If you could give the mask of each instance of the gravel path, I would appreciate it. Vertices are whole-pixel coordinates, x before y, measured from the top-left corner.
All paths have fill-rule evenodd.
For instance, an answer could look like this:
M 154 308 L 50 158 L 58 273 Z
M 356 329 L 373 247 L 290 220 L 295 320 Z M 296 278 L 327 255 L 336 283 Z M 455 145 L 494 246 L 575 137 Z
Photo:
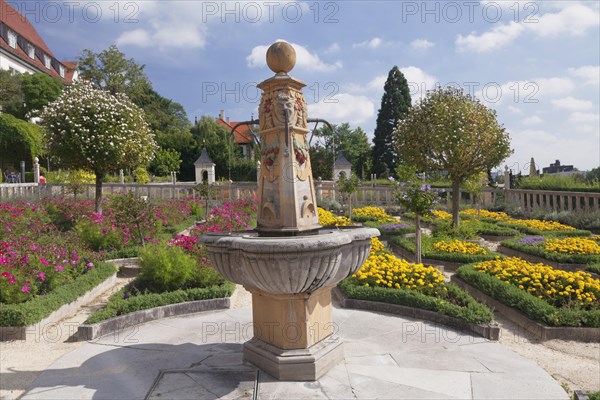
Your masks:
M 77 326 L 83 323 L 91 313 L 106 303 L 109 297 L 128 283 L 133 278 L 117 278 L 115 285 L 91 302 L 83 306 L 71 317 L 65 319 L 41 332 L 36 336 L 28 337 L 27 341 L 20 340 L 7 342 L 0 342 L 0 400 L 16 399 L 25 391 L 42 372 L 63 355 L 83 345 L 86 341 L 78 342 L 71 341 L 70 337 L 76 332 Z

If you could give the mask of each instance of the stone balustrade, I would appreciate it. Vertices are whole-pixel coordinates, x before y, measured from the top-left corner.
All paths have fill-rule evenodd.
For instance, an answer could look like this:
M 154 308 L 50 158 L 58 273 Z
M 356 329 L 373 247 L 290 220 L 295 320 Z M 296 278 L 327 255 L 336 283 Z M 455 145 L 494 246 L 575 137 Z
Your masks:
M 526 212 L 541 208 L 554 211 L 575 211 L 600 209 L 600 192 L 578 192 L 508 189 L 488 189 L 483 190 L 482 201 L 483 207 L 494 205 L 503 195 L 507 203 Z M 134 184 L 104 183 L 103 188 L 104 195 L 133 192 L 140 196 L 146 196 L 151 199 L 180 199 L 199 196 L 193 189 L 195 183 L 182 183 L 172 184 Z M 36 183 L 22 183 L 20 184 L 0 184 L 0 201 L 15 200 L 32 200 L 47 197 L 73 196 L 66 184 L 50 183 L 41 186 Z M 352 206 L 372 205 L 385 207 L 395 204 L 393 186 L 373 185 L 362 185 L 352 196 Z M 220 183 L 213 186 L 210 203 L 217 204 L 258 195 L 256 182 L 234 182 L 232 183 Z M 341 201 L 341 194 L 333 181 L 317 181 L 314 186 L 318 200 L 330 200 Z M 78 198 L 93 199 L 95 194 L 95 185 L 84 185 L 82 193 L 78 194 Z M 472 204 L 473 200 L 471 194 L 461 189 L 461 204 Z M 450 206 L 451 197 L 448 190 L 436 189 L 444 201 Z

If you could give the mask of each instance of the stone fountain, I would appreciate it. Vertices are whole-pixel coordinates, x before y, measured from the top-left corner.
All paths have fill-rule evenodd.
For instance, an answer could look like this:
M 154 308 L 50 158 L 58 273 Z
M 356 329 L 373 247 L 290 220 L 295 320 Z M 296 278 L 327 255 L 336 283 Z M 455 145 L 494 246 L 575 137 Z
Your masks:
M 267 51 L 267 65 L 276 74 L 258 85 L 263 92 L 259 110 L 259 120 L 261 151 L 261 167 L 258 185 L 258 204 L 257 227 L 255 231 L 225 234 L 208 234 L 201 237 L 213 266 L 227 279 L 242 285 L 252 294 L 253 326 L 253 338 L 244 344 L 244 359 L 280 380 L 309 381 L 316 380 L 343 359 L 343 342 L 335 335 L 336 327 L 332 320 L 331 290 L 338 283 L 358 270 L 367 258 L 370 250 L 370 238 L 380 235 L 378 229 L 358 227 L 342 229 L 325 229 L 319 225 L 316 200 L 307 139 L 307 106 L 301 90 L 306 84 L 288 75 L 296 63 L 295 49 L 286 42 L 276 42 Z

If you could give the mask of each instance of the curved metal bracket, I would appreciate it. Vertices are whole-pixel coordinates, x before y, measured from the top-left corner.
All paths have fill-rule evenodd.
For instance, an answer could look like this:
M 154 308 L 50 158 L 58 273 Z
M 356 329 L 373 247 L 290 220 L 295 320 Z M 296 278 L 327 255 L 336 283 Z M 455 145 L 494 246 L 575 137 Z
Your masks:
M 249 126 L 258 125 L 260 120 L 254 119 L 237 123 L 231 130 L 229 135 L 233 137 L 234 133 L 238 127 L 243 126 Z M 252 135 L 252 139 L 256 145 L 260 146 L 260 141 L 258 136 L 250 127 L 250 132 Z
M 326 125 L 330 128 L 332 132 L 334 131 L 333 126 L 327 121 L 323 119 L 315 118 L 309 118 L 308 120 L 307 118 L 307 123 L 315 123 L 315 125 L 311 133 L 314 132 L 317 128 L 319 124 L 319 123 L 323 123 Z M 309 145 L 310 145 L 314 136 L 314 133 L 312 133 L 309 141 Z

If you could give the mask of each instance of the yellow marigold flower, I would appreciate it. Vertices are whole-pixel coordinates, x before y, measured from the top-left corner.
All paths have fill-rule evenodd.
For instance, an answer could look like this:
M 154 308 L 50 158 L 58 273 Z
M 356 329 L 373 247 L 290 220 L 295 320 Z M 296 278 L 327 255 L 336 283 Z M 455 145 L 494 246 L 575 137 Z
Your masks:
M 437 219 L 444 220 L 451 219 L 452 217 L 453 216 L 449 213 L 445 211 L 441 210 L 433 210 L 432 213 Z
M 487 250 L 475 243 L 467 242 L 458 240 L 454 240 L 450 242 L 442 241 L 437 242 L 432 245 L 432 249 L 450 253 L 473 254 L 488 254 Z
M 318 206 L 318 211 L 319 223 L 324 226 L 349 226 L 353 224 L 345 217 L 340 217 L 336 216 L 332 213 L 319 207 Z
M 568 237 L 570 238 L 556 239 L 548 239 L 545 243 L 545 250 L 551 252 L 569 254 L 580 254 L 589 255 L 600 254 L 600 246 L 597 241 L 588 238 L 574 237 Z
M 538 230 L 543 231 L 571 230 L 575 230 L 575 228 L 555 221 L 545 221 L 534 219 L 523 220 L 519 219 L 511 219 L 508 223 L 512 225 L 519 225 Z

